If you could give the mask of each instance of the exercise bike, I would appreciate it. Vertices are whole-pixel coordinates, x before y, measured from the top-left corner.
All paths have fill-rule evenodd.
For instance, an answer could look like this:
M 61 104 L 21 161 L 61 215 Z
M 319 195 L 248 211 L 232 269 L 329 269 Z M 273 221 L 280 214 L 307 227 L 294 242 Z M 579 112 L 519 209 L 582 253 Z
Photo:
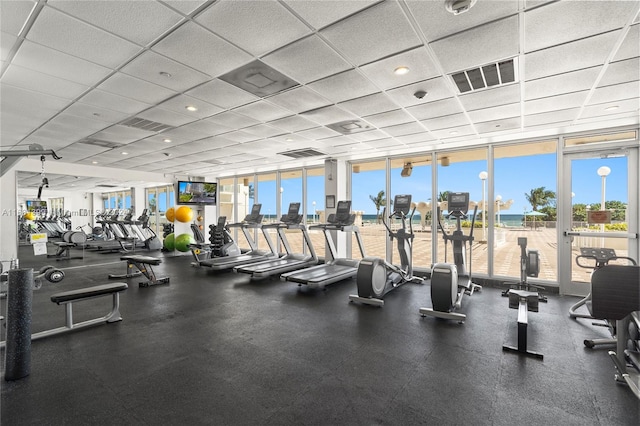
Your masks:
M 449 213 L 446 218 L 456 218 L 456 229 L 448 235 L 440 220 L 440 212 L 438 208 L 438 226 L 442 233 L 445 244 L 445 258 L 444 263 L 437 263 L 432 267 L 431 278 L 431 298 L 433 308 L 420 308 L 419 312 L 423 316 L 431 316 L 444 319 L 457 320 L 462 324 L 466 318 L 466 314 L 453 311 L 461 307 L 462 299 L 465 294 L 471 295 L 477 290 L 482 290 L 481 286 L 472 282 L 471 273 L 471 258 L 473 235 L 477 206 L 474 208 L 469 235 L 465 235 L 461 226 L 461 221 L 468 218 L 469 202 L 469 192 L 449 192 L 447 202 Z M 447 244 L 450 240 L 452 244 L 454 264 L 447 263 Z M 467 243 L 469 243 L 469 264 L 467 269 L 466 255 L 467 251 Z
M 390 291 L 408 282 L 423 284 L 424 278 L 413 276 L 412 261 L 412 244 L 414 237 L 411 221 L 415 211 L 415 207 L 411 208 L 411 195 L 395 195 L 393 204 L 394 210 L 387 218 L 385 209 L 382 213 L 383 223 L 391 240 L 396 239 L 401 265 L 397 266 L 379 258 L 373 257 L 365 257 L 360 261 L 356 276 L 358 294 L 349 296 L 350 302 L 359 302 L 376 306 L 384 306 L 383 297 Z M 387 221 L 393 218 L 399 218 L 402 224 L 400 229 L 392 231 Z M 407 233 L 407 220 L 409 224 Z
M 636 261 L 632 258 L 625 256 L 617 256 L 614 249 L 606 248 L 594 248 L 582 247 L 580 250 L 581 254 L 576 257 L 576 264 L 581 267 L 587 269 L 592 269 L 592 273 L 601 268 L 610 264 L 610 262 L 623 261 L 628 265 L 636 265 Z M 569 312 L 570 317 L 574 319 L 578 318 L 595 319 L 592 312 L 592 295 L 590 290 L 588 295 L 570 307 Z M 617 340 L 616 335 L 616 321 L 603 320 L 603 323 L 592 323 L 593 325 L 607 327 L 611 334 L 612 338 L 584 339 L 584 345 L 589 348 L 593 348 L 597 345 L 615 345 Z M 588 313 L 577 311 L 581 306 L 586 306 Z

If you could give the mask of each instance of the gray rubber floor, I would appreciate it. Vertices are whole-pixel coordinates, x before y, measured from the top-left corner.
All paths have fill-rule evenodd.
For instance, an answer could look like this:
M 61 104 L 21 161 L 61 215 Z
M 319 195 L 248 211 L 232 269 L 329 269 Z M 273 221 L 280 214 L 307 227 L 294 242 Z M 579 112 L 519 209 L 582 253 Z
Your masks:
M 592 327 L 588 321 L 569 319 L 567 311 L 576 298 L 551 296 L 538 313 L 530 313 L 529 348 L 544 354 L 544 361 L 501 351 L 503 343 L 516 344 L 516 311 L 509 308 L 499 289 L 487 287 L 464 301 L 462 311 L 469 315 L 465 324 L 420 317 L 418 308 L 430 305 L 429 285 L 408 284 L 388 294 L 383 308 L 348 303 L 348 295 L 355 292 L 355 281 L 346 281 L 316 292 L 274 279 L 251 281 L 248 276 L 191 268 L 189 256 L 165 258 L 156 273 L 170 276 L 171 284 L 139 289 L 137 277 L 129 280 L 129 288 L 121 297 L 122 322 L 107 324 L 33 342 L 31 375 L 14 382 L 1 381 L 1 423 L 8 425 L 132 425 L 420 425 L 639 425 L 640 403 L 629 390 L 613 381 L 614 369 L 605 349 L 586 349 L 582 342 L 585 337 L 607 336 L 605 329 Z M 118 255 L 87 254 L 84 260 L 57 262 L 56 266 L 66 268 L 67 279 L 34 292 L 32 332 L 64 325 L 64 308 L 49 301 L 51 293 L 105 283 L 108 274 L 125 272 Z M 78 303 L 74 310 L 76 322 L 107 314 L 111 304 L 109 297 Z M 29 257 L 20 259 L 23 267 L 36 265 Z M 78 267 L 93 262 L 103 265 Z

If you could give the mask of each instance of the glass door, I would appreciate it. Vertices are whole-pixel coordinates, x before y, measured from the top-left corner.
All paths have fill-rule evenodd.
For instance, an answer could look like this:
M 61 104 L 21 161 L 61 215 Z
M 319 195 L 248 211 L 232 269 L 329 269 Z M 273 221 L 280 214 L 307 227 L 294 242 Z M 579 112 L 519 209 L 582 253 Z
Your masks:
M 617 148 L 568 153 L 563 156 L 563 218 L 560 238 L 562 245 L 560 264 L 563 265 L 559 291 L 563 294 L 584 296 L 589 292 L 591 274 L 596 263 L 590 255 L 596 254 L 629 257 L 638 260 L 638 173 L 637 169 L 638 157 L 638 148 Z M 627 264 L 627 261 L 617 260 L 617 264 Z

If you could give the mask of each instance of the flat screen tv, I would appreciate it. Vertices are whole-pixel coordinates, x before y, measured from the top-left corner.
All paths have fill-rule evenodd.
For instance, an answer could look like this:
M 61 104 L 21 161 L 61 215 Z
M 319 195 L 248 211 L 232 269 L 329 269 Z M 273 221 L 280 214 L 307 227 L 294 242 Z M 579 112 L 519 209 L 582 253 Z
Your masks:
M 47 214 L 47 202 L 42 200 L 26 200 L 26 210 L 29 212 L 33 212 L 40 216 L 46 216 Z
M 214 205 L 216 204 L 217 190 L 217 183 L 211 183 L 200 181 L 178 181 L 176 193 L 177 195 L 177 204 L 193 204 Z

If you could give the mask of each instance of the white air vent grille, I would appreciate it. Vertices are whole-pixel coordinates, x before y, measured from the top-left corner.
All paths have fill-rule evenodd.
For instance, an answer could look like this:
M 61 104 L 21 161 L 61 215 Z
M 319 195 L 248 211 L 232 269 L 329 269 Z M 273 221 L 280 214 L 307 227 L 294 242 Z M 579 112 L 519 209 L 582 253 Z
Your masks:
M 103 147 L 112 149 L 120 146 L 123 145 L 115 142 L 114 142 L 96 139 L 90 138 L 86 138 L 84 139 L 79 141 L 78 143 Z
M 118 185 L 106 184 L 97 184 L 96 187 L 109 188 L 114 188 L 118 187 Z
M 349 120 L 345 121 L 329 124 L 325 126 L 340 133 L 346 135 L 352 134 L 369 130 L 371 130 L 371 126 L 364 122 L 357 120 Z
M 296 159 L 310 157 L 326 155 L 326 154 L 311 148 L 306 148 L 304 149 L 300 149 L 277 153 L 280 155 L 283 155 L 291 157 Z
M 134 117 L 119 123 L 126 126 L 153 132 L 161 132 L 165 130 L 173 128 L 173 126 L 148 120 L 138 117 Z
M 461 93 L 465 93 L 508 84 L 513 83 L 517 81 L 517 65 L 516 58 L 505 60 L 487 64 L 476 68 L 470 69 L 452 74 L 451 77 Z

